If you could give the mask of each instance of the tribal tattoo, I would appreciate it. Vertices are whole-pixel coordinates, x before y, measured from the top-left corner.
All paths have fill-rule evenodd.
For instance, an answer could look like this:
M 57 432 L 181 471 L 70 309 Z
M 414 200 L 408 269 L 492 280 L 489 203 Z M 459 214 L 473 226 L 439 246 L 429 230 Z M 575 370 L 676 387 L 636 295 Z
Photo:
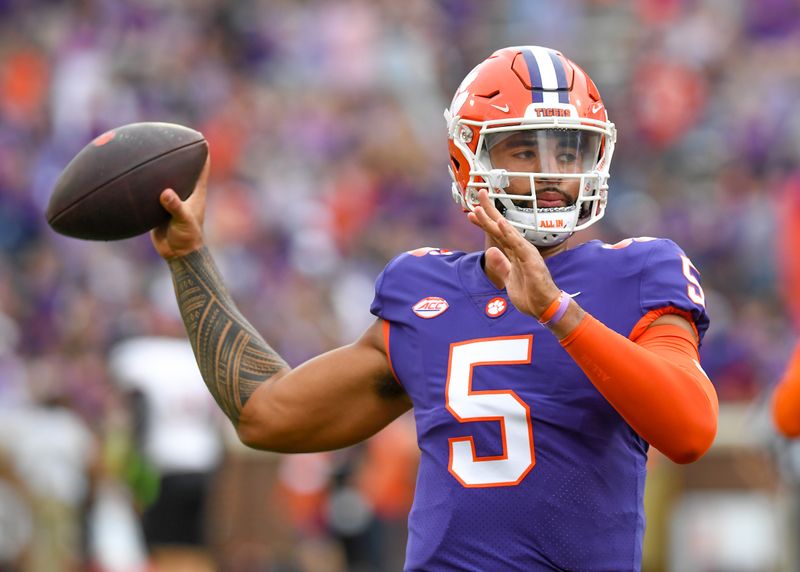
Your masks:
M 209 390 L 225 414 L 237 425 L 242 409 L 249 398 L 259 386 L 277 373 L 289 368 L 285 361 L 268 345 L 237 309 L 206 247 L 182 257 L 173 259 L 169 261 L 180 311 L 203 378 Z

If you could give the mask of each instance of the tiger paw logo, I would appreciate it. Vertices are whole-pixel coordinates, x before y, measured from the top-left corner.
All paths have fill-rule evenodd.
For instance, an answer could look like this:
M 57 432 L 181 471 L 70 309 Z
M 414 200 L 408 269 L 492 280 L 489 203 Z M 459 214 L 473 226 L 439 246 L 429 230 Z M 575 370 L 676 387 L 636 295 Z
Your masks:
M 412 308 L 414 313 L 421 318 L 428 319 L 433 318 L 440 315 L 448 309 L 449 305 L 447 301 L 440 297 L 426 297 L 417 302 Z
M 508 305 L 507 301 L 503 298 L 499 297 L 495 297 L 489 301 L 486 305 L 485 310 L 486 315 L 492 318 L 496 318 L 502 315 L 506 312 Z

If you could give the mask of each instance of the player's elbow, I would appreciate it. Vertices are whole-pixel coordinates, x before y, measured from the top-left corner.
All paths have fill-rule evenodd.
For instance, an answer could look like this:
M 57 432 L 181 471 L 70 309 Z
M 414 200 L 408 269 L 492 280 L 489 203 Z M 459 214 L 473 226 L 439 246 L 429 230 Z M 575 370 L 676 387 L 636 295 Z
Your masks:
M 239 420 L 236 426 L 237 435 L 241 443 L 250 448 L 259 450 L 277 452 L 295 452 L 291 444 L 290 436 L 273 424 L 266 422 L 264 419 L 254 418 L 250 416 L 242 415 Z
M 697 461 L 709 450 L 716 436 L 717 428 L 717 420 L 716 415 L 708 415 L 703 419 L 699 420 L 685 433 L 681 439 L 677 439 L 667 447 L 663 448 L 662 452 L 675 463 L 682 464 L 688 464 Z
M 286 372 L 281 372 L 272 377 L 268 383 L 263 384 L 246 400 L 234 424 L 240 442 L 252 449 L 276 452 L 296 452 L 298 436 L 297 417 L 292 408 L 287 406 L 284 399 L 280 399 L 275 392 L 276 383 Z
M 674 451 L 670 451 L 667 455 L 674 463 L 681 464 L 690 464 L 700 459 L 708 449 L 708 447 L 687 447 Z
M 271 441 L 268 437 L 262 430 L 253 424 L 249 423 L 242 423 L 241 420 L 236 426 L 237 435 L 241 443 L 250 448 L 261 450 L 271 450 L 269 445 Z
M 274 416 L 271 412 L 265 409 L 264 405 L 251 398 L 243 408 L 235 425 L 236 430 L 239 440 L 247 447 L 260 450 L 278 451 L 281 440 L 281 431 L 272 420 Z
M 240 442 L 249 448 L 280 453 L 291 453 L 302 452 L 291 435 L 265 425 L 245 424 L 240 423 L 236 428 Z
M 237 435 L 241 443 L 250 448 L 254 449 L 279 453 L 304 453 L 314 451 L 313 444 L 307 431 L 295 424 L 292 420 L 280 415 L 273 409 L 269 409 L 268 413 L 264 411 L 257 411 L 256 407 L 244 409 L 236 426 Z

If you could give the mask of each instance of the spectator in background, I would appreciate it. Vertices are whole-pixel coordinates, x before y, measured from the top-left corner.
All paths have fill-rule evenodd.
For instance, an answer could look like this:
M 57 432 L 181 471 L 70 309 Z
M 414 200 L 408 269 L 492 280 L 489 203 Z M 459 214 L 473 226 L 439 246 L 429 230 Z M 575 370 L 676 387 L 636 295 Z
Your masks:
M 153 336 L 129 338 L 114 346 L 109 357 L 111 375 L 119 385 L 130 393 L 137 415 L 137 431 L 143 456 L 159 475 L 158 493 L 153 503 L 145 508 L 142 520 L 144 535 L 156 571 L 166 572 L 176 570 L 210 571 L 215 568 L 207 547 L 208 521 L 206 517 L 207 501 L 214 476 L 223 454 L 222 442 L 214 404 L 203 384 L 190 345 L 184 340 Z
M 91 498 L 92 484 L 98 469 L 98 452 L 97 439 L 80 416 L 75 413 L 57 379 L 32 378 L 28 386 L 33 388 L 31 403 L 22 407 L 0 410 L 0 457 L 7 459 L 7 468 L 13 471 L 17 483 L 24 486 L 25 493 L 21 500 L 26 502 L 32 521 L 32 532 L 20 570 L 24 572 L 67 572 L 84 569 L 87 565 L 85 518 Z M 24 512 L 21 516 L 21 525 L 24 530 L 27 516 Z

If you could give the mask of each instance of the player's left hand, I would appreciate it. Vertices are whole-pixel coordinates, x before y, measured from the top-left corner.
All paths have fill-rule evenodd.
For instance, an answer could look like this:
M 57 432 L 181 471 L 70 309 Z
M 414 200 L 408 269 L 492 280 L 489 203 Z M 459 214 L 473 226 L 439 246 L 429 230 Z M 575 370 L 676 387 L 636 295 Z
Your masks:
M 478 194 L 479 204 L 473 212 L 468 213 L 468 219 L 485 231 L 491 242 L 495 244 L 486 250 L 485 258 L 487 274 L 503 283 L 508 293 L 510 300 L 518 310 L 538 318 L 559 295 L 560 289 L 556 286 L 544 261 L 537 248 L 525 239 L 520 232 L 509 223 L 496 208 L 485 189 L 481 189 Z

